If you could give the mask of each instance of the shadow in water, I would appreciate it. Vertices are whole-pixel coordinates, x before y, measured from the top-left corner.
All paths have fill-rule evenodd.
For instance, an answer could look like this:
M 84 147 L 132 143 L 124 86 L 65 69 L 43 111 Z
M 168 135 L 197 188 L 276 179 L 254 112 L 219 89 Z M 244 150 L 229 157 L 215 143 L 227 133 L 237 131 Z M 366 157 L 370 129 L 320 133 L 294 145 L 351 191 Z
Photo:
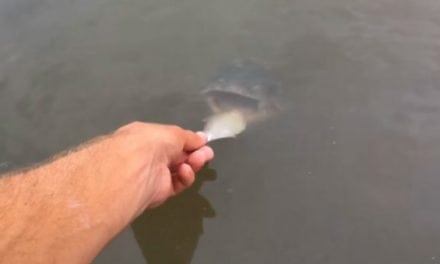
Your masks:
M 216 179 L 216 173 L 214 169 L 204 168 L 198 175 L 196 181 L 191 188 L 168 201 L 163 205 L 153 210 L 147 211 L 136 220 L 132 225 L 135 236 L 138 243 L 148 264 L 161 264 L 165 263 L 182 264 L 191 263 L 199 238 L 203 233 L 203 217 L 215 217 L 215 212 L 208 201 L 198 192 L 205 181 L 212 181 Z

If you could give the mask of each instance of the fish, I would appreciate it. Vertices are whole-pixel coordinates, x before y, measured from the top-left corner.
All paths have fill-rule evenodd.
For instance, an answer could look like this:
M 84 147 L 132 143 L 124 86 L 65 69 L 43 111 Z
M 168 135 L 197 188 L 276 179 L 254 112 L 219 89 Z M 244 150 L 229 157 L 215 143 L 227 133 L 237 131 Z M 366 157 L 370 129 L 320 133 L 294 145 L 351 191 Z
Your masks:
M 238 60 L 221 68 L 215 78 L 202 90 L 202 94 L 212 112 L 212 116 L 208 118 L 205 127 L 205 131 L 212 140 L 221 138 L 234 137 L 244 131 L 248 124 L 254 123 L 265 119 L 281 110 L 280 101 L 282 92 L 280 83 L 276 81 L 271 72 L 265 67 L 250 60 Z
M 263 119 L 280 110 L 281 87 L 280 83 L 276 81 L 271 72 L 265 67 L 250 60 L 240 60 L 232 63 L 221 68 L 217 75 L 202 91 L 206 101 L 213 113 L 227 112 L 233 110 L 241 112 L 244 116 L 247 122 L 251 122 Z

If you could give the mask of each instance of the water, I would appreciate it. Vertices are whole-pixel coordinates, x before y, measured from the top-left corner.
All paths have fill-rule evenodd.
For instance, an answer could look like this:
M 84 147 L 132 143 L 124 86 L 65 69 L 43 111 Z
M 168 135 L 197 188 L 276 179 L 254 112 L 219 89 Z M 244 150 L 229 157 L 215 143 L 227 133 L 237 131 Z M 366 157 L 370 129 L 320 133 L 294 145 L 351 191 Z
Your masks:
M 440 74 L 440 2 L 432 0 L 412 1 L 382 0 L 291 1 L 233 0 L 220 1 L 80 0 L 0 0 L 0 165 L 0 171 L 5 171 L 41 160 L 59 151 L 133 120 L 176 123 L 195 130 L 203 127 L 202 118 L 210 112 L 198 93 L 215 74 L 218 68 L 238 58 L 251 58 L 271 68 L 284 87 L 289 105 L 285 112 L 264 123 L 251 127 L 237 139 L 212 143 L 218 156 L 200 176 L 194 188 L 160 208 L 142 216 L 97 258 L 96 263 L 173 263 L 436 263 L 440 252 L 440 162 Z

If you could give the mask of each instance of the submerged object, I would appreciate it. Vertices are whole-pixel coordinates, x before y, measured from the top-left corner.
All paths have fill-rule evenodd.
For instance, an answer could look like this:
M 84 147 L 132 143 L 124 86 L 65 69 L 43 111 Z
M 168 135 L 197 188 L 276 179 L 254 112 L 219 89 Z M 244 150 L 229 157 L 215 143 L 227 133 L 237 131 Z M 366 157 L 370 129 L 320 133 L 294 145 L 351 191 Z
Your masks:
M 233 110 L 238 111 L 242 113 L 247 122 L 251 122 L 262 119 L 280 110 L 280 106 L 279 102 L 281 90 L 279 83 L 274 78 L 268 69 L 263 66 L 248 60 L 246 61 L 236 61 L 220 70 L 217 76 L 202 92 L 211 110 L 215 113 L 227 112 Z
M 243 131 L 248 123 L 259 121 L 264 119 L 280 110 L 280 105 L 279 101 L 281 92 L 279 83 L 275 81 L 271 73 L 263 66 L 248 60 L 246 61 L 236 61 L 220 70 L 217 76 L 202 92 L 213 114 L 206 123 L 205 132 L 211 140 L 235 136 Z

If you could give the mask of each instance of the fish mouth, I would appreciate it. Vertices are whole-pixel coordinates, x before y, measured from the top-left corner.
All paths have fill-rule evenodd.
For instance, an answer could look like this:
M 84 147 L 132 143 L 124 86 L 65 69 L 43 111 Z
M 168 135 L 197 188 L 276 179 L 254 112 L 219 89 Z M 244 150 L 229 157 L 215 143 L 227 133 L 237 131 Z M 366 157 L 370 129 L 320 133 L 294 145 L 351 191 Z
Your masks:
M 235 93 L 226 91 L 207 91 L 203 93 L 206 96 L 208 104 L 214 112 L 223 112 L 236 110 L 247 114 L 251 113 L 255 113 L 259 111 L 261 101 L 259 100 Z

